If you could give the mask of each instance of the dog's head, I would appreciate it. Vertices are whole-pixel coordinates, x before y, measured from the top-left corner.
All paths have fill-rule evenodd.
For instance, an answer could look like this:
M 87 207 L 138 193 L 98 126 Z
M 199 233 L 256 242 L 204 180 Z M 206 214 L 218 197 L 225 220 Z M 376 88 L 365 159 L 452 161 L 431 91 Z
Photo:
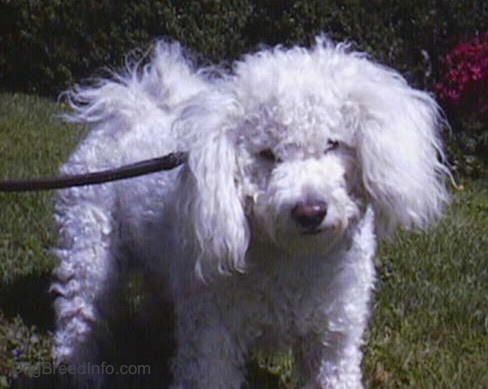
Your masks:
M 190 153 L 185 201 L 191 222 L 202 253 L 198 266 L 203 274 L 217 270 L 221 272 L 244 268 L 246 251 L 251 239 L 264 239 L 286 250 L 310 250 L 325 254 L 362 215 L 369 204 L 374 208 L 378 235 L 388 233 L 398 226 L 422 228 L 439 214 L 447 196 L 442 177 L 448 171 L 438 159 L 443 156 L 438 136 L 439 114 L 438 107 L 428 94 L 410 88 L 399 74 L 343 47 L 319 40 L 314 48 L 272 49 L 248 56 L 236 64 L 234 75 L 220 85 L 214 95 L 202 97 L 183 114 L 187 133 L 196 134 Z

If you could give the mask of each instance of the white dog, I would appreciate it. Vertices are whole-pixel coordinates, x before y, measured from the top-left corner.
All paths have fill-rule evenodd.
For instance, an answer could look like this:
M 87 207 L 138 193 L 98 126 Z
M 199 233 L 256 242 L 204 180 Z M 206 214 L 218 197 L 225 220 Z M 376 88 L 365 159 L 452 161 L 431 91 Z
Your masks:
M 248 55 L 234 64 L 233 72 L 198 70 L 185 58 L 178 44 L 158 43 L 151 64 L 89 88 L 79 88 L 73 94 L 74 120 L 92 125 L 93 129 L 62 169 L 66 175 L 101 170 L 181 151 L 189 152 L 188 162 L 175 170 L 107 184 L 61 191 L 56 207 L 60 234 L 58 254 L 61 261 L 55 272 L 57 327 L 54 352 L 58 363 L 78 364 L 97 360 L 97 344 L 107 318 L 114 314 L 127 268 L 136 268 L 143 273 L 154 304 L 173 303 L 175 308 L 177 349 L 173 364 L 174 388 L 211 389 L 238 389 L 243 385 L 245 360 L 255 348 L 293 348 L 297 375 L 304 388 L 361 388 L 362 335 L 367 324 L 375 275 L 373 261 L 376 237 L 390 233 L 395 227 L 422 228 L 439 215 L 447 197 L 443 178 L 448 171 L 438 159 L 443 155 L 437 131 L 440 120 L 438 107 L 428 94 L 412 89 L 399 74 L 343 46 L 318 38 L 314 48 L 273 48 Z

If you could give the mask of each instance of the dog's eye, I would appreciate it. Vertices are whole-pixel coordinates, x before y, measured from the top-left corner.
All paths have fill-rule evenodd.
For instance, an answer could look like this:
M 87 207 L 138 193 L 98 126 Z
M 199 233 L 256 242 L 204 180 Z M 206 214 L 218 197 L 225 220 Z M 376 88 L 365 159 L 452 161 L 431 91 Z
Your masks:
M 332 151 L 332 150 L 336 150 L 339 146 L 340 145 L 339 141 L 331 139 L 329 139 L 327 143 L 327 149 L 326 147 L 325 152 Z
M 274 163 L 282 161 L 277 157 L 276 156 L 271 149 L 265 149 L 259 152 L 259 156 L 263 159 L 269 162 L 273 162 Z

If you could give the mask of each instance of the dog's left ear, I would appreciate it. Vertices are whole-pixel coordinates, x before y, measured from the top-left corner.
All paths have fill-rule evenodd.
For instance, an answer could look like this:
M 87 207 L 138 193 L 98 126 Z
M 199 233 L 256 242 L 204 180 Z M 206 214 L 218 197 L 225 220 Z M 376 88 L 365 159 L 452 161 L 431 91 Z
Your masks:
M 205 280 L 219 274 L 245 270 L 245 257 L 250 237 L 250 233 L 243 206 L 237 188 L 237 173 L 236 154 L 231 125 L 225 116 L 226 108 L 223 103 L 210 112 L 196 115 L 195 131 L 199 133 L 191 143 L 184 187 L 183 199 L 186 217 L 185 223 L 189 226 L 191 233 L 198 243 L 196 263 L 197 274 Z
M 363 184 L 375 209 L 378 233 L 389 234 L 397 225 L 409 228 L 422 228 L 439 215 L 448 197 L 444 182 L 448 170 L 442 162 L 443 156 L 442 146 L 438 131 L 442 121 L 438 106 L 428 94 L 411 88 L 402 77 L 393 71 L 368 62 L 365 66 L 371 68 L 366 82 L 357 86 L 354 98 L 359 105 L 360 117 L 357 123 L 357 132 L 356 136 L 358 156 L 362 170 Z

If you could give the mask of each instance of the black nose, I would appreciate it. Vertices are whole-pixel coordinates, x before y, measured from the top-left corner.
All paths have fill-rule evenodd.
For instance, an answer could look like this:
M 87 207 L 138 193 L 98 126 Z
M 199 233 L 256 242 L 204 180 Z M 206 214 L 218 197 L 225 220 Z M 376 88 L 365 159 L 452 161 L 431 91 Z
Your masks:
M 327 213 L 327 206 L 324 201 L 314 200 L 310 200 L 312 201 L 300 202 L 292 209 L 291 213 L 293 218 L 297 223 L 300 226 L 308 230 L 314 230 L 318 228 L 322 222 Z

